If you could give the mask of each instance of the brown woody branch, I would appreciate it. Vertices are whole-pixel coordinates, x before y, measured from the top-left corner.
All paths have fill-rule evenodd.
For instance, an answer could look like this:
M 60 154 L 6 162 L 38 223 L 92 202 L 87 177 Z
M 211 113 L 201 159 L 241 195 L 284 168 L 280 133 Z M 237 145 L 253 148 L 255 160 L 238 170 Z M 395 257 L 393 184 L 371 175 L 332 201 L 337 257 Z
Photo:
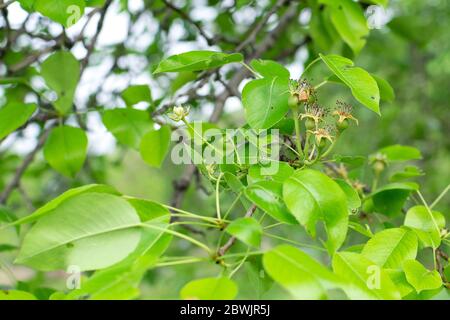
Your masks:
M 237 238 L 233 236 L 221 247 L 220 247 L 217 253 L 217 256 L 220 257 L 222 256 L 233 246 L 237 239 Z M 248 210 L 245 215 L 245 217 L 251 217 L 256 210 L 257 206 L 253 204 Z

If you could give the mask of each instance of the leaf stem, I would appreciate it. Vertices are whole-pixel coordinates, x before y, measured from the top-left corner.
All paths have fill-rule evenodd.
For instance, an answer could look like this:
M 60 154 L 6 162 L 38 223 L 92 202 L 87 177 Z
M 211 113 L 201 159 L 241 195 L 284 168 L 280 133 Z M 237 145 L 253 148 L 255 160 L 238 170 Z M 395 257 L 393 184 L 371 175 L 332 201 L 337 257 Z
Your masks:
M 190 242 L 195 245 L 201 248 L 207 252 L 210 256 L 212 254 L 212 250 L 207 246 L 199 241 L 191 237 L 176 231 L 165 228 L 158 227 L 154 225 L 143 223 L 140 226 L 151 229 L 167 233 L 175 236 Z
M 430 206 L 430 209 L 432 209 L 445 195 L 450 189 L 450 183 L 441 193 L 433 202 Z
M 219 223 L 222 219 L 221 220 L 220 200 L 220 196 L 219 189 L 221 180 L 224 173 L 222 172 L 221 172 L 216 182 L 216 186 L 215 190 L 216 196 L 216 208 L 217 218 L 219 221 Z
M 243 61 L 239 63 L 246 68 L 248 70 L 257 78 L 261 78 L 261 76 L 256 72 L 248 65 L 244 62 Z

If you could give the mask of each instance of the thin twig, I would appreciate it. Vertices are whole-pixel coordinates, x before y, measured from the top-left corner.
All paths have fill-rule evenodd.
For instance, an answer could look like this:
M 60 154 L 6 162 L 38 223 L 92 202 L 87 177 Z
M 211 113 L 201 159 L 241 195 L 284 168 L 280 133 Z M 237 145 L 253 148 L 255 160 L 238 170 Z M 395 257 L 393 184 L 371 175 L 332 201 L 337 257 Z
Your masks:
M 233 246 L 237 239 L 237 238 L 233 236 L 221 247 L 220 247 L 217 253 L 217 256 L 222 256 Z M 251 217 L 255 211 L 257 207 L 253 204 L 248 210 L 245 215 L 245 217 Z
M 44 145 L 46 141 L 51 130 L 55 124 L 55 123 L 50 126 L 43 132 L 38 140 L 38 142 L 34 149 L 25 157 L 21 165 L 17 168 L 15 173 L 11 181 L 7 185 L 4 190 L 0 195 L 0 204 L 5 204 L 10 195 L 15 188 L 19 186 L 21 178 L 26 170 L 32 162 L 35 156 L 38 152 Z

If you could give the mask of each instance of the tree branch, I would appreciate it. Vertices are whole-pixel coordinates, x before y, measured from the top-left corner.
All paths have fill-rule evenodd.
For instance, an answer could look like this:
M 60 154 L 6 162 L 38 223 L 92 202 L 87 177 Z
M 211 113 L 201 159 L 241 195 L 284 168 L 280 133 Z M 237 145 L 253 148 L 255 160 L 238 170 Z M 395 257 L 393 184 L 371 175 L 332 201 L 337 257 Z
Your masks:
M 54 127 L 55 123 L 53 123 L 43 132 L 38 140 L 37 144 L 33 150 L 25 157 L 21 165 L 17 168 L 12 180 L 8 183 L 4 190 L 0 195 L 0 204 L 6 204 L 7 200 L 14 189 L 20 185 L 20 180 L 28 167 L 32 162 L 34 158 L 37 153 L 44 145 L 52 128 Z
M 237 238 L 233 236 L 221 247 L 220 247 L 217 253 L 217 256 L 220 257 L 222 256 L 233 246 L 237 239 Z M 248 210 L 245 215 L 246 218 L 250 217 L 253 215 L 257 208 L 255 204 L 253 204 Z

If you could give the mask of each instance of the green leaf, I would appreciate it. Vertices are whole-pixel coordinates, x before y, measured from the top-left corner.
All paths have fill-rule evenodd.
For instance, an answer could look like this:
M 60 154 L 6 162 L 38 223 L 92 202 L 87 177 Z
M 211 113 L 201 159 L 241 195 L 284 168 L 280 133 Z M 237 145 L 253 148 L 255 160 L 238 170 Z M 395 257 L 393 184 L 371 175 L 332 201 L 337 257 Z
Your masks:
M 160 167 L 164 160 L 168 151 L 170 145 L 171 129 L 169 126 L 165 125 L 158 130 L 152 130 L 148 132 L 143 136 L 141 141 L 140 150 L 141 156 L 144 161 L 151 166 L 156 167 Z
M 282 65 L 276 62 L 271 60 L 266 60 L 258 59 L 256 60 L 252 60 L 250 64 L 253 69 L 257 71 L 260 75 L 266 78 L 269 78 L 278 76 L 282 78 L 289 78 L 290 76 L 290 72 Z
M 121 95 L 127 106 L 133 106 L 141 102 L 146 102 L 150 104 L 152 101 L 152 97 L 150 89 L 148 85 L 132 85 L 123 91 Z
M 245 109 L 247 122 L 253 129 L 268 129 L 284 118 L 289 109 L 288 102 L 288 84 L 289 78 L 276 76 L 276 77 L 253 80 L 247 83 L 244 88 L 242 94 L 242 102 Z
M 316 225 L 319 220 L 324 221 L 328 237 L 327 244 L 330 252 L 336 251 L 342 244 L 346 237 L 348 226 L 348 205 L 346 195 L 338 184 L 330 178 L 321 172 L 309 169 L 297 170 L 289 179 L 284 182 L 283 189 L 283 198 L 289 210 L 311 235 L 315 237 L 316 231 Z
M 65 51 L 58 51 L 47 58 L 41 65 L 41 74 L 49 88 L 56 92 L 58 98 L 54 103 L 55 108 L 62 114 L 64 115 L 68 113 L 72 110 L 73 101 L 80 74 L 80 64 L 72 54 L 72 53 Z M 57 2 L 61 0 L 56 0 Z
M 391 102 L 395 99 L 395 93 L 392 87 L 387 81 L 380 77 L 374 74 L 371 74 L 374 79 L 376 80 L 380 93 L 380 99 L 384 101 Z
M 274 173 L 272 170 L 268 171 L 266 166 L 260 164 L 251 165 L 248 171 L 247 180 L 248 184 L 252 184 L 256 182 L 263 181 L 272 181 L 282 183 L 294 173 L 294 169 L 286 162 L 278 162 L 270 161 L 270 167 L 272 168 L 276 165 L 278 165 L 278 169 Z
M 441 242 L 440 229 L 445 227 L 445 218 L 441 212 L 435 211 L 430 212 L 425 206 L 418 205 L 410 208 L 407 212 L 405 218 L 404 225 L 408 227 L 412 228 L 425 247 L 429 247 L 438 248 Z
M 361 200 L 359 195 L 357 191 L 349 184 L 344 180 L 342 179 L 334 179 L 335 182 L 339 185 L 346 195 L 349 213 L 353 214 L 357 213 L 358 210 L 361 206 Z
M 83 130 L 79 128 L 64 125 L 53 129 L 52 130 L 44 146 L 44 154 L 45 158 L 52 168 L 64 175 L 70 177 L 74 177 L 82 167 L 87 155 L 88 138 Z
M 421 152 L 417 149 L 413 147 L 400 145 L 392 145 L 381 149 L 377 152 L 384 155 L 389 162 L 400 162 L 412 160 L 418 160 L 422 158 Z
M 405 203 L 408 197 L 412 191 L 418 190 L 418 185 L 414 183 L 409 182 L 390 183 L 378 189 L 367 197 L 367 199 L 372 199 L 374 205 L 377 212 L 384 214 L 388 216 L 394 216 L 400 214 Z
M 397 172 L 392 175 L 389 179 L 391 182 L 397 182 L 421 176 L 425 175 L 424 174 L 421 169 L 416 166 L 407 166 L 401 171 Z
M 3 300 L 38 300 L 35 296 L 30 293 L 24 291 L 16 290 L 0 290 L 0 301 Z
M 11 224 L 12 226 L 16 225 L 20 225 L 33 222 L 37 220 L 43 216 L 49 214 L 61 204 L 67 200 L 75 196 L 80 194 L 92 192 L 99 193 L 106 193 L 118 195 L 118 193 L 115 189 L 111 187 L 106 185 L 96 184 L 90 184 L 92 185 L 87 185 L 76 188 L 70 189 L 65 192 L 56 198 L 55 198 L 40 208 L 30 215 L 26 216 L 15 221 Z
M 417 254 L 418 244 L 417 238 L 414 232 L 401 228 L 394 228 L 390 229 L 387 229 L 377 233 L 366 243 L 362 252 L 363 256 L 372 261 L 381 267 L 386 268 L 391 268 L 393 269 L 402 267 L 404 261 L 412 259 L 415 259 Z
M 398 269 L 386 269 L 386 271 L 393 282 L 399 291 L 401 295 L 402 298 L 406 296 L 414 291 L 414 288 L 409 284 L 403 271 Z
M 268 274 L 279 284 L 289 291 L 294 298 L 299 299 L 322 299 L 326 297 L 326 290 L 334 288 L 338 286 L 340 281 L 332 272 L 318 262 L 302 251 L 290 245 L 280 245 L 264 254 L 263 259 L 263 265 Z
M 373 234 L 371 230 L 369 225 L 362 226 L 361 224 L 357 222 L 349 221 L 349 228 L 363 235 L 369 237 L 367 238 L 372 238 L 373 236 Z M 346 250 L 348 251 L 348 247 Z
M 408 281 L 415 289 L 419 293 L 424 290 L 432 290 L 440 288 L 442 285 L 442 280 L 440 275 L 438 271 L 434 270 L 430 271 L 425 268 L 422 264 L 415 260 L 409 260 L 404 262 L 403 267 L 406 277 Z
M 356 55 L 359 53 L 366 43 L 366 39 L 369 33 L 369 29 L 362 9 L 359 4 L 351 0 L 321 0 L 318 2 L 326 4 L 333 24 L 343 41 L 348 44 L 355 54 Z
M 247 187 L 244 192 L 245 196 L 252 202 L 272 217 L 278 221 L 290 224 L 295 224 L 298 222 L 296 220 L 288 210 L 282 200 L 282 184 L 274 181 L 259 181 Z
M 195 280 L 188 283 L 183 287 L 180 293 L 181 299 L 188 300 L 231 300 L 235 298 L 237 294 L 238 290 L 237 286 L 234 281 L 228 278 L 222 277 L 220 278 L 207 278 Z
M 54 21 L 59 23 L 66 27 L 69 27 L 75 24 L 82 16 L 84 12 L 85 4 L 84 0 L 35 0 L 34 9 L 44 15 L 48 17 Z
M 38 270 L 47 271 L 62 269 L 75 265 L 82 271 L 99 269 L 108 267 L 122 260 L 135 249 L 141 239 L 141 230 L 138 228 L 140 221 L 135 209 L 126 201 L 118 196 L 102 193 L 84 193 L 65 200 L 50 214 L 41 217 L 25 236 L 23 243 L 16 262 L 30 266 Z
M 108 268 L 95 272 L 91 277 L 81 282 L 81 289 L 71 291 L 64 299 L 77 299 L 88 296 L 90 300 L 129 299 L 137 298 L 139 294 L 139 285 L 146 271 L 153 267 L 170 244 L 172 237 L 162 231 L 153 230 L 148 228 L 143 228 L 140 242 L 134 251 L 123 260 Z M 142 221 L 148 224 L 157 225 L 162 228 L 167 228 L 170 218 L 170 212 L 165 208 L 157 203 L 149 201 L 134 198 L 127 200 L 137 211 Z
M 380 115 L 379 103 L 380 99 L 380 92 L 376 81 L 368 72 L 361 68 L 355 67 L 352 60 L 336 55 L 325 55 L 320 54 L 320 57 L 330 70 L 347 86 L 351 89 L 352 94 L 355 98 L 357 100 L 365 106 Z
M 401 297 L 399 292 L 393 283 L 385 270 L 379 268 L 370 260 L 363 256 L 363 255 L 351 252 L 338 252 L 333 257 L 332 265 L 334 273 L 346 280 L 342 288 L 350 299 L 374 299 L 387 300 L 400 299 Z
M 103 122 L 106 127 L 115 137 L 119 142 L 138 150 L 140 146 L 142 137 L 149 131 L 153 129 L 153 122 L 151 121 L 149 113 L 145 111 L 127 108 L 125 109 L 119 108 L 105 111 L 102 118 Z
M 389 0 L 365 0 L 368 2 L 373 4 L 380 5 L 384 7 L 388 7 L 387 6 L 389 2 Z
M 191 51 L 171 56 L 160 62 L 153 74 L 156 74 L 164 72 L 196 71 L 206 70 L 215 68 L 234 62 L 239 62 L 243 60 L 242 54 L 236 53 L 228 54 L 212 51 Z
M 15 102 L 8 104 L 0 109 L 0 140 L 1 140 L 17 129 L 24 125 L 31 116 L 35 111 L 38 106 L 35 104 L 26 104 Z
M 233 221 L 229 224 L 225 230 L 227 232 L 241 241 L 250 246 L 259 247 L 261 243 L 261 238 L 263 230 L 260 224 L 254 219 L 250 217 L 243 217 L 245 218 L 240 218 Z

